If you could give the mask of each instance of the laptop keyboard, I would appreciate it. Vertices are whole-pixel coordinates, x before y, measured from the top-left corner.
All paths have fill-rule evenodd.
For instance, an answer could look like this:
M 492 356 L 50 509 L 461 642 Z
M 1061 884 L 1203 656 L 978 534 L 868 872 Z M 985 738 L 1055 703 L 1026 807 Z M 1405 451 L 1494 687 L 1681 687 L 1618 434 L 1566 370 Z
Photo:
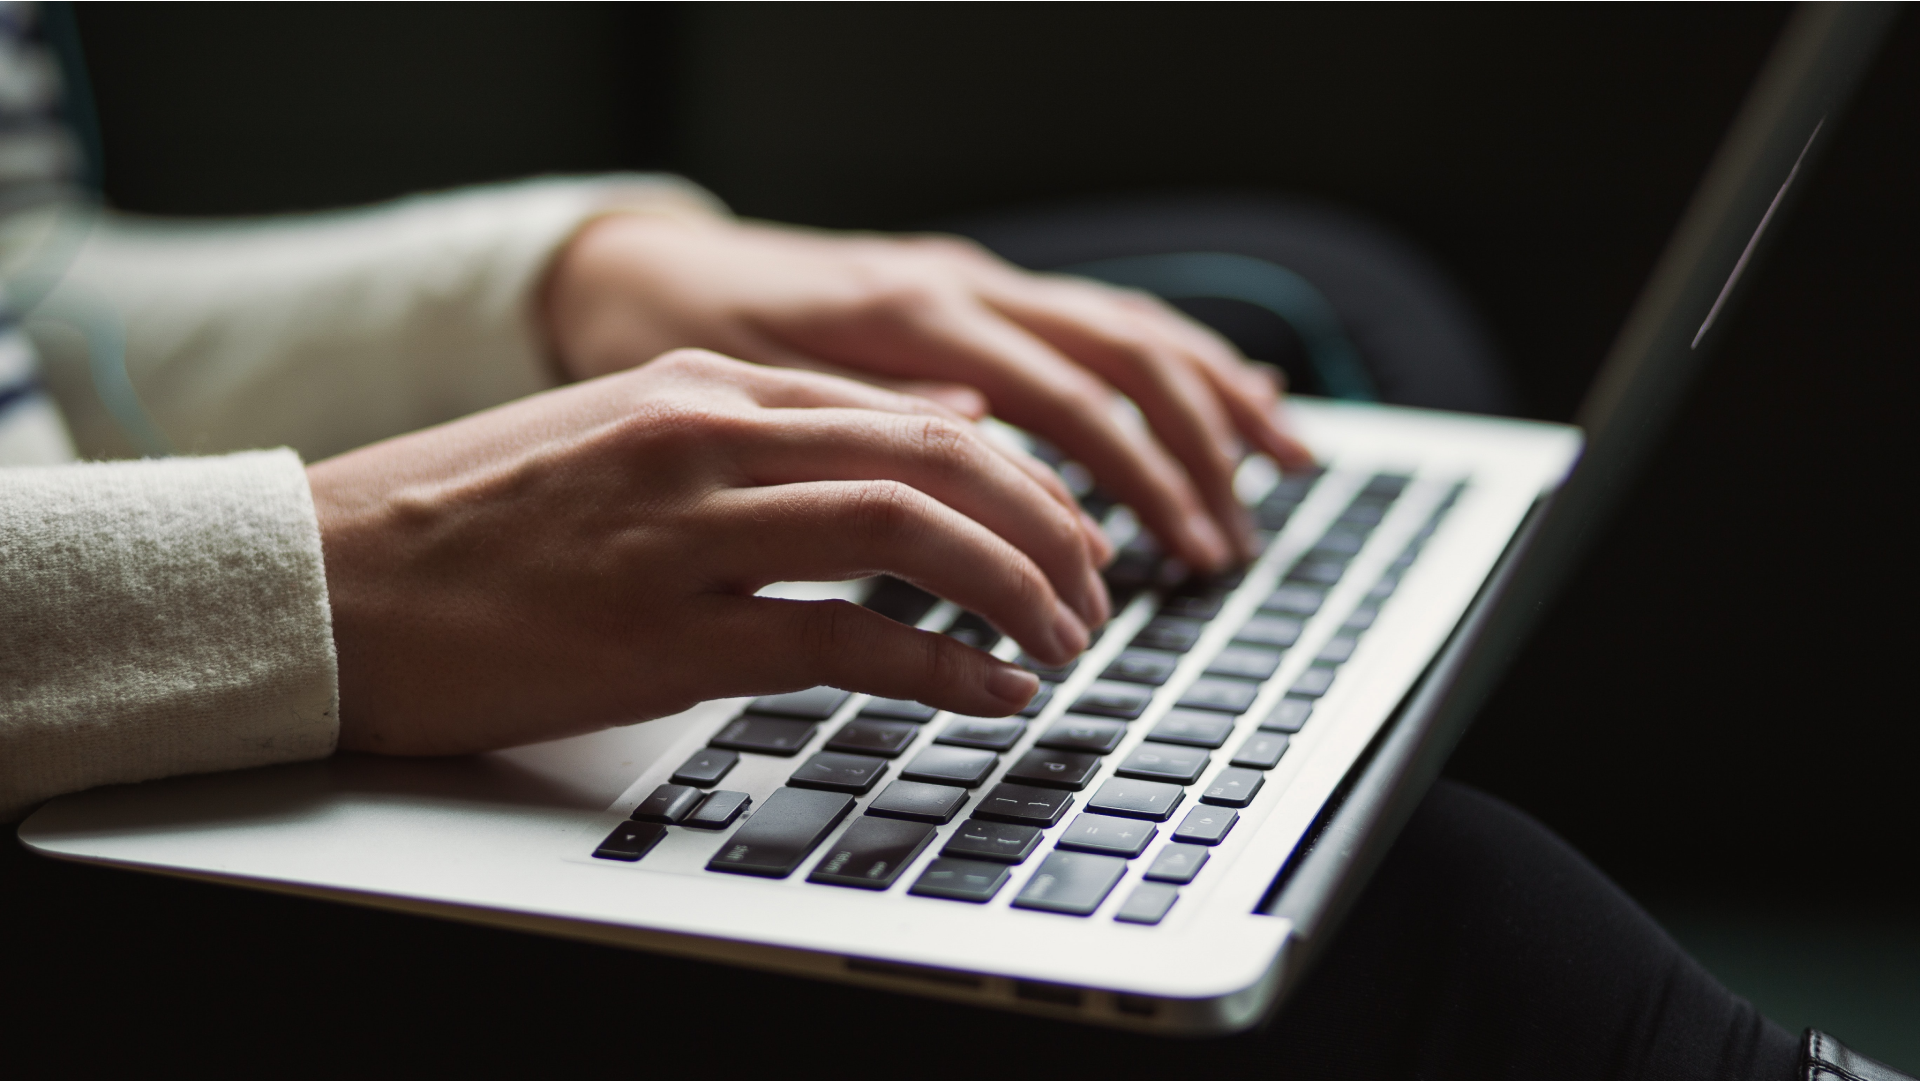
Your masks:
M 707 871 L 786 879 L 800 869 L 844 820 L 855 821 L 814 861 L 805 881 L 824 886 L 892 890 L 925 851 L 939 842 L 938 854 L 906 887 L 915 896 L 982 905 L 1000 895 L 1018 865 L 1041 860 L 1011 900 L 1012 907 L 1082 917 L 1091 915 L 1164 832 L 1168 837 L 1112 918 L 1123 922 L 1156 925 L 1201 874 L 1287 751 L 1461 490 L 1457 485 L 1281 696 L 1250 726 L 1239 724 L 1410 481 L 1403 475 L 1371 476 L 1334 521 L 1208 659 L 1128 753 L 1114 755 L 1133 725 L 1161 699 L 1178 669 L 1204 640 L 1242 583 L 1242 575 L 1170 582 L 1180 571 L 1144 534 L 1125 545 L 1105 574 L 1117 611 L 1149 589 L 1158 601 L 1153 616 L 1050 723 L 1031 724 L 1086 659 L 1056 667 L 1018 658 L 1044 682 L 1022 717 L 982 718 L 946 715 L 920 703 L 870 698 L 802 759 L 851 695 L 826 687 L 756 699 L 648 796 L 592 855 L 613 861 L 642 861 L 671 829 L 735 832 L 716 843 Z M 786 783 L 756 807 L 747 794 L 722 787 L 744 754 L 798 759 Z M 1282 529 L 1322 476 L 1291 475 L 1277 483 L 1253 509 L 1262 547 Z M 886 578 L 871 593 L 866 606 L 909 625 L 925 619 L 938 600 L 905 583 Z M 981 649 L 993 649 L 1003 637 L 976 614 L 961 612 L 945 632 Z M 875 796 L 856 816 L 861 796 Z

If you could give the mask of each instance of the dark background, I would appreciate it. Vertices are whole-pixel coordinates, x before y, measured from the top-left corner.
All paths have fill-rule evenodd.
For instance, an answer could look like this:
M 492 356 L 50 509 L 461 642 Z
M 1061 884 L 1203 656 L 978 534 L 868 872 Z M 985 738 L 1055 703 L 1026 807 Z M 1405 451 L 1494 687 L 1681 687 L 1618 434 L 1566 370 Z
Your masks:
M 1786 14 L 1785 6 L 1008 6 L 86 5 L 77 9 L 104 136 L 106 196 L 121 208 L 167 214 L 251 213 L 343 205 L 428 188 L 542 172 L 669 167 L 708 185 L 743 213 L 832 226 L 906 227 L 955 215 L 1090 195 L 1212 188 L 1308 195 L 1372 215 L 1425 247 L 1455 278 L 1491 326 L 1527 416 L 1567 420 Z M 1634 890 L 1758 890 L 1910 905 L 1920 871 L 1910 650 L 1912 421 L 1920 233 L 1920 19 L 1904 16 L 1656 464 L 1449 767 L 1547 821 Z

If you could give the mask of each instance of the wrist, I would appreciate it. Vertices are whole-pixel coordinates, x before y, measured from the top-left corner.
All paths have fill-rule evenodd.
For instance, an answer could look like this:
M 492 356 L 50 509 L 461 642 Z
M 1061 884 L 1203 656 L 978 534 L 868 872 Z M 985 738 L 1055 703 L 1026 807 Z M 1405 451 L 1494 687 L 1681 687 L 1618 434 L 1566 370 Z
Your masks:
M 550 363 L 565 382 L 587 379 L 637 365 L 678 344 L 662 334 L 655 306 L 662 298 L 647 286 L 653 253 L 685 242 L 688 235 L 720 224 L 712 214 L 676 209 L 620 209 L 598 214 L 582 222 L 552 259 L 537 295 L 538 318 Z

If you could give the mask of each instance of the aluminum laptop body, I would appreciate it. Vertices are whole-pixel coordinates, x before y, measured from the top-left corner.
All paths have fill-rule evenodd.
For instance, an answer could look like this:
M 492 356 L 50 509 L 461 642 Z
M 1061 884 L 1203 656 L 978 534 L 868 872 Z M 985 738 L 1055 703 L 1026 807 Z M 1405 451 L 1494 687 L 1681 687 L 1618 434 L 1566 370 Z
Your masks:
M 20 827 L 22 842 L 49 856 L 307 895 L 1167 1034 L 1223 1033 L 1253 1026 L 1271 1013 L 1333 931 L 1558 581 L 1652 445 L 1760 245 L 1891 17 L 1887 7 L 1815 6 L 1799 12 L 1767 65 L 1591 392 L 1578 427 L 1299 399 L 1291 415 L 1326 467 L 1316 478 L 1280 477 L 1257 459 L 1241 468 L 1239 492 L 1269 528 L 1262 556 L 1237 580 L 1199 590 L 1147 577 L 1071 672 L 1049 672 L 1045 704 L 999 726 L 850 695 L 714 702 L 647 724 L 471 758 L 411 761 L 365 756 L 100 789 L 51 801 Z M 967 616 L 943 601 L 907 617 L 928 630 L 965 632 Z M 874 583 L 792 586 L 787 595 L 868 598 Z M 804 848 L 784 874 L 761 858 L 782 835 Z M 1120 510 L 1107 523 L 1128 552 L 1149 552 Z M 797 843 L 778 832 L 788 813 L 814 831 Z M 913 778 L 972 761 L 977 774 Z

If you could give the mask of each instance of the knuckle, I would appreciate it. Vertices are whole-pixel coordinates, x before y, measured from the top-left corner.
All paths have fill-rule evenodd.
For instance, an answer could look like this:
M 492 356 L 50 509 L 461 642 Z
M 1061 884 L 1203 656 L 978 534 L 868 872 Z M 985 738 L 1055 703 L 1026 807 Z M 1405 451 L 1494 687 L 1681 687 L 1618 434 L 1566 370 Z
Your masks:
M 947 302 L 946 292 L 930 280 L 919 276 L 888 272 L 872 274 L 857 305 L 859 315 L 866 321 L 877 326 L 892 327 L 916 326 L 930 320 Z
M 671 350 L 654 359 L 649 366 L 657 370 L 697 377 L 712 374 L 739 363 L 709 350 L 683 347 Z
M 976 461 L 976 448 L 972 432 L 959 423 L 940 417 L 912 418 L 907 422 L 915 428 L 914 439 L 921 457 L 929 464 L 956 472 L 971 465 Z
M 911 487 L 897 481 L 879 480 L 858 483 L 851 496 L 847 512 L 850 527 L 872 544 L 891 545 L 909 543 L 919 531 L 922 518 L 920 497 Z
M 924 677 L 929 685 L 942 688 L 948 688 L 961 684 L 965 679 L 970 660 L 966 653 L 968 648 L 943 635 L 923 633 L 922 640 Z
M 613 423 L 610 436 L 626 453 L 647 459 L 686 462 L 708 460 L 751 436 L 757 426 L 752 418 L 693 400 L 664 397 L 644 402 Z
M 800 632 L 802 636 L 801 651 L 810 661 L 815 672 L 830 667 L 847 657 L 858 634 L 861 610 L 847 601 L 820 601 L 809 604 L 807 619 L 803 621 Z

